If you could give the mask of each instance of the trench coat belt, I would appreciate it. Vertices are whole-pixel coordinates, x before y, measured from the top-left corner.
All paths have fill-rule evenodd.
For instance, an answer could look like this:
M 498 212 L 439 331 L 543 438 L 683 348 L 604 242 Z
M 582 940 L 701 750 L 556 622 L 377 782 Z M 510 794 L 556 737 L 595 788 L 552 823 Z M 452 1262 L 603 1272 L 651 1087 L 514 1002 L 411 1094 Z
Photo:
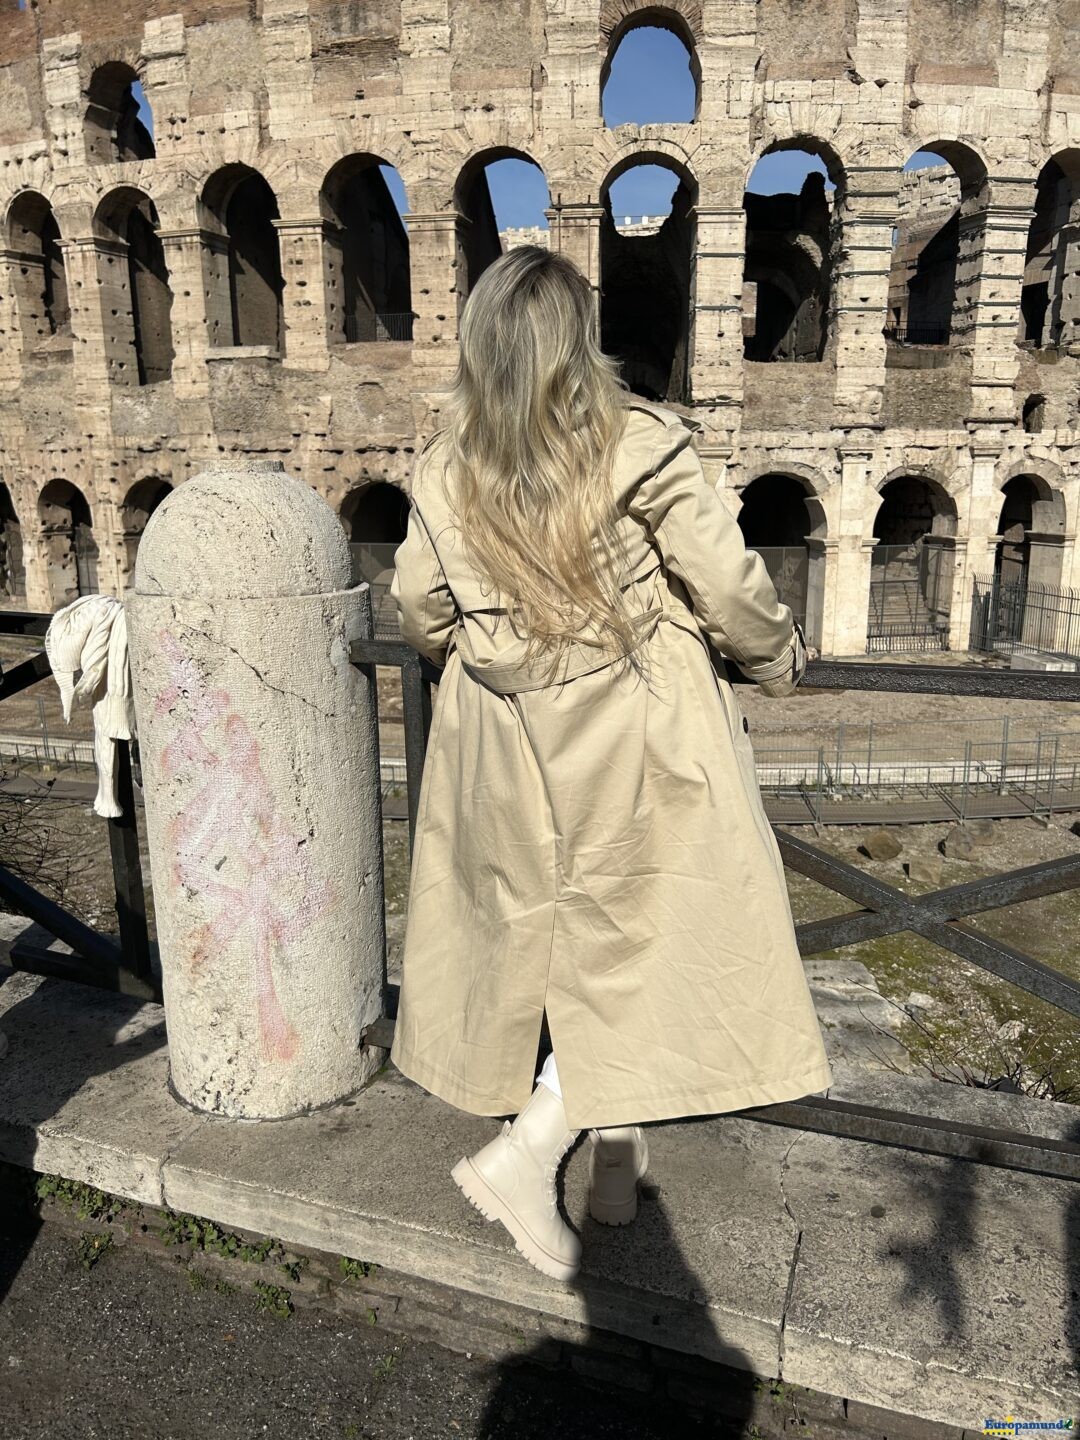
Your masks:
M 550 687 L 615 664 L 620 657 L 612 655 L 599 647 L 571 641 L 568 645 L 555 676 L 550 679 L 537 675 L 521 661 L 510 661 L 487 665 L 477 665 L 463 624 L 459 623 L 449 649 L 456 648 L 463 668 L 476 682 L 497 693 L 508 694 Z M 708 653 L 709 647 L 690 611 L 683 606 L 660 606 L 636 616 L 633 623 L 638 636 L 629 654 L 649 640 L 662 620 L 670 621 L 695 636 Z

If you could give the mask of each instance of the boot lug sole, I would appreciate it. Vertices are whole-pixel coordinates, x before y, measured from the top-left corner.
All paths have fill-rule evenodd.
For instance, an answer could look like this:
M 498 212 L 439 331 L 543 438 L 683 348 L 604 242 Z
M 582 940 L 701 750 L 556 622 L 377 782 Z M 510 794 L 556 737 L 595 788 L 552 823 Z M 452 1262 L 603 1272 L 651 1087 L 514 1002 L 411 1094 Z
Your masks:
M 512 1237 L 517 1250 L 534 1268 L 556 1280 L 568 1281 L 576 1276 L 580 1267 L 579 1263 L 570 1264 L 550 1254 L 525 1228 L 475 1168 L 468 1157 L 463 1157 L 451 1170 L 451 1177 L 467 1199 L 487 1221 L 499 1221 Z
M 594 1199 L 590 1201 L 589 1212 L 592 1219 L 601 1224 L 612 1226 L 624 1226 L 631 1223 L 636 1218 L 638 1211 L 637 1194 L 632 1200 L 620 1203 L 608 1204 Z

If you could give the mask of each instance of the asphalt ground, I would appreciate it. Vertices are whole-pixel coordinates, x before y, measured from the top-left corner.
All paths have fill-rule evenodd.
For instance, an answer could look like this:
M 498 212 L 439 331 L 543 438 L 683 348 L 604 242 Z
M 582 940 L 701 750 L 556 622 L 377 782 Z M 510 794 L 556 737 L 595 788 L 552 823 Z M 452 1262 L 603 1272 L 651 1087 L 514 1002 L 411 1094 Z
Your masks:
M 251 1295 L 193 1288 L 183 1267 L 162 1262 L 132 1248 L 112 1248 L 88 1270 L 76 1236 L 49 1224 L 29 1233 L 0 1217 L 0 1437 L 4 1440 L 258 1440 L 426 1440 L 430 1437 L 483 1437 L 487 1440 L 693 1440 L 730 1433 L 622 1391 L 606 1393 L 579 1380 L 571 1371 L 472 1358 L 304 1308 L 283 1319 L 258 1308 Z

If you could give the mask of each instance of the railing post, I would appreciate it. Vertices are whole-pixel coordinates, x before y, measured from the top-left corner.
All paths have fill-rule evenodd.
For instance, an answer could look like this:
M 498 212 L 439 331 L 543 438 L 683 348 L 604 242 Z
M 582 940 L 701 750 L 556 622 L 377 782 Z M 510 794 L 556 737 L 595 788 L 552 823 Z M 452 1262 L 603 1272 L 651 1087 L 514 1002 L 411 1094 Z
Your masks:
M 818 748 L 818 769 L 815 814 L 815 823 L 819 826 L 822 822 L 822 804 L 824 781 L 824 751 L 822 746 Z
M 961 793 L 960 816 L 961 823 L 966 819 L 968 806 L 972 750 L 972 743 L 969 738 L 965 743 L 963 780 Z
M 402 664 L 401 674 L 407 772 L 407 790 L 410 858 L 412 854 L 418 817 L 423 770 L 431 722 L 431 683 L 423 674 L 419 655 L 414 655 Z
M 124 967 L 143 980 L 152 983 L 152 966 L 133 786 L 130 741 L 117 741 L 116 768 L 116 795 L 122 814 L 108 820 L 108 828 L 121 950 Z

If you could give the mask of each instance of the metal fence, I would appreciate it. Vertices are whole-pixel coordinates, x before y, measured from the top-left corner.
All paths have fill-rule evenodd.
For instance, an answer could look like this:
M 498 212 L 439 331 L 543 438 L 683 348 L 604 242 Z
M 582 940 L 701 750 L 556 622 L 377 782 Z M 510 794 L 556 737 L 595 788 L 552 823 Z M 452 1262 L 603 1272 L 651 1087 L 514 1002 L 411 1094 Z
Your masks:
M 1052 587 L 1025 580 L 1006 580 L 999 574 L 974 578 L 969 644 L 973 652 L 1038 655 L 1080 662 L 1080 592 L 1064 587 Z
M 938 324 L 917 324 L 905 326 L 893 326 L 885 329 L 884 334 L 886 339 L 902 344 L 942 346 L 947 345 L 950 339 L 950 326 Z
M 798 838 L 778 830 L 777 838 L 786 866 L 855 903 L 853 911 L 796 927 L 800 951 L 806 956 L 904 931 L 912 932 L 1075 1017 L 1080 1017 L 1080 985 L 1071 977 L 968 925 L 965 918 L 1080 887 L 1080 854 L 920 895 L 908 894 Z M 72 956 L 14 948 L 11 960 L 20 968 L 159 999 L 160 985 L 148 938 L 128 745 L 119 745 L 120 819 L 107 821 L 117 896 L 118 939 L 96 932 L 0 865 L 0 899 L 72 947 Z M 741 1111 L 747 1118 L 1080 1181 L 1080 1144 L 995 1127 L 941 1120 L 909 1112 L 814 1096 Z M 1031 699 L 1058 702 L 1080 699 L 1080 676 L 818 661 L 810 664 L 806 680 L 816 688 Z M 410 846 L 415 834 L 424 758 L 432 717 L 432 690 L 441 673 L 403 643 L 371 639 L 353 641 L 350 656 L 377 688 L 379 667 L 400 668 L 404 721 Z M 46 656 L 41 652 L 0 673 L 0 700 L 18 693 L 50 673 Z M 42 634 L 49 617 L 0 613 L 0 633 Z M 382 1047 L 392 1038 L 394 1003 L 389 987 L 388 1014 L 367 1029 L 365 1043 Z
M 758 546 L 754 547 L 762 557 L 781 602 L 789 606 L 798 622 L 805 627 L 809 572 L 809 552 L 805 546 L 786 546 L 768 547 Z
M 394 570 L 394 557 L 398 543 L 354 542 L 351 546 L 358 581 L 368 581 L 371 591 L 375 638 L 397 640 L 400 636 L 396 606 L 390 594 L 390 587 Z
M 949 614 L 951 599 L 950 551 L 920 539 L 906 545 L 878 545 L 873 552 L 868 608 L 867 653 L 948 649 Z
M 1080 729 L 1042 730 L 1032 735 L 1021 734 L 1007 716 L 1000 720 L 974 721 L 962 726 L 923 726 L 916 741 L 869 724 L 840 724 L 834 737 L 814 747 L 755 745 L 758 779 L 773 823 L 800 824 L 918 823 L 975 818 L 1047 817 L 1056 811 L 1080 810 Z
M 345 337 L 347 342 L 412 341 L 415 312 L 366 312 L 345 314 Z

